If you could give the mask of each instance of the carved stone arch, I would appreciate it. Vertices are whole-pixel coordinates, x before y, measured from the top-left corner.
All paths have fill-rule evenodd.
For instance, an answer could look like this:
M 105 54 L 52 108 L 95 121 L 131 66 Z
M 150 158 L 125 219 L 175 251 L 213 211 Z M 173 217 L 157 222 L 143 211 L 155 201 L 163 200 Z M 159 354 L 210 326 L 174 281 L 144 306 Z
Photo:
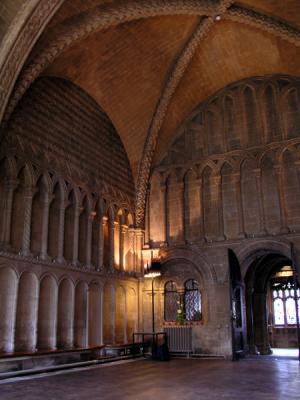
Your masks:
M 203 269 L 204 265 L 199 263 L 199 258 L 195 258 L 195 254 L 191 257 L 187 254 L 170 255 L 163 261 L 163 271 L 162 278 L 160 281 L 160 290 L 163 294 L 165 288 L 165 284 L 169 281 L 175 281 L 177 292 L 182 296 L 184 296 L 185 290 L 185 282 L 191 279 L 196 280 L 201 294 L 202 306 L 201 310 L 203 318 L 202 320 L 206 323 L 210 320 L 210 309 L 209 288 L 217 282 L 210 276 L 211 271 Z
M 97 214 L 99 213 L 99 215 L 103 215 L 105 214 L 106 206 L 104 198 L 102 196 L 98 196 L 95 200 L 94 205 L 94 209 Z
M 57 278 L 57 282 L 58 286 L 63 282 L 61 281 L 68 280 L 73 286 L 74 288 L 74 290 L 78 282 L 78 280 L 77 280 L 72 276 L 65 273 L 64 274 L 58 277 Z
M 0 162 L 0 164 L 2 164 L 4 168 L 5 179 L 10 180 L 12 179 L 15 180 L 17 177 L 18 173 L 18 169 L 16 159 L 14 156 L 7 155 L 9 156 L 4 156 Z
M 57 187 L 59 187 L 60 194 L 62 198 L 66 201 L 68 197 L 68 188 L 64 180 L 56 175 L 54 175 L 53 180 L 53 190 L 54 190 L 57 184 Z
M 224 130 L 221 109 L 219 105 L 218 96 L 213 100 L 218 104 L 210 104 L 205 107 L 204 118 L 204 122 L 206 134 L 206 142 L 208 146 L 208 154 L 222 153 L 226 151 L 226 144 L 224 140 Z
M 246 244 L 235 250 L 235 252 L 241 266 L 241 272 L 244 279 L 249 267 L 260 255 L 264 255 L 270 253 L 281 254 L 288 258 L 291 258 L 291 245 L 289 241 L 276 240 L 270 239 L 265 239 L 254 242 L 250 242 Z
M 83 206 L 85 201 L 85 203 L 87 207 L 87 211 L 90 212 L 93 210 L 94 202 L 94 200 L 90 192 L 83 191 L 81 195 L 81 206 Z
M 238 93 L 234 93 L 232 89 L 228 89 L 230 90 L 226 90 L 222 96 L 221 102 L 222 106 L 223 126 L 225 146 L 226 150 L 232 150 L 237 149 L 241 147 L 243 143 L 241 139 L 240 134 L 238 131 L 238 127 L 241 126 L 241 121 L 236 121 L 236 117 L 241 115 L 240 107 L 238 99 L 236 99 Z
M 228 157 L 219 159 L 218 168 L 221 174 L 223 169 L 223 168 L 227 166 L 225 165 L 229 166 L 232 170 L 232 171 L 236 171 L 238 167 L 238 164 L 232 158 Z
M 281 178 L 282 191 L 284 194 L 284 206 L 286 214 L 287 224 L 291 232 L 295 232 L 299 231 L 300 227 L 300 194 L 298 165 L 297 164 L 299 161 L 299 155 L 296 146 L 292 143 L 288 143 L 281 151 L 279 159 L 280 171 L 282 179 Z
M 182 169 L 172 168 L 170 171 L 166 181 L 166 234 L 168 243 L 182 243 L 184 239 L 183 212 L 184 185 L 182 173 Z
M 244 120 L 244 130 L 247 134 L 247 138 L 245 141 L 248 147 L 255 146 L 261 144 L 261 140 L 259 134 L 261 130 L 261 121 L 257 99 L 257 94 L 256 85 L 252 82 L 247 82 L 241 87 L 242 93 L 243 104 L 244 110 L 243 109 Z
M 280 140 L 282 138 L 280 113 L 281 109 L 280 104 L 280 93 L 278 85 L 276 79 L 267 79 L 258 90 L 259 107 L 264 128 L 264 137 L 265 143 L 269 143 Z
M 282 90 L 281 97 L 281 104 L 282 110 L 286 110 L 285 111 L 282 116 L 283 120 L 285 136 L 286 139 L 289 139 L 297 137 L 300 135 L 300 118 L 299 114 L 300 100 L 300 96 L 299 89 L 300 85 L 298 81 L 296 86 L 293 82 L 288 86 Z
M 266 159 L 269 158 L 275 164 L 277 163 L 278 159 L 276 150 L 273 149 L 275 148 L 270 147 L 266 149 L 260 154 L 260 155 L 258 159 L 258 167 L 261 168 Z
M 32 164 L 30 161 L 26 161 L 20 168 L 18 172 L 18 175 L 19 177 L 22 170 L 24 173 L 24 184 L 29 187 L 34 187 L 36 183 L 36 177 L 35 172 L 33 168 Z
M 194 176 L 192 177 L 198 178 L 198 172 L 196 168 L 194 167 L 189 167 L 189 168 L 185 170 L 184 169 L 182 174 L 183 180 L 184 181 L 186 181 L 188 179 L 189 175 Z
M 175 261 L 185 260 L 192 264 L 195 269 L 200 275 L 204 281 L 208 284 L 212 284 L 212 283 L 217 281 L 217 277 L 216 272 L 213 266 L 209 264 L 205 257 L 197 252 L 189 249 L 176 249 L 168 249 L 164 254 L 162 260 L 162 267 L 166 269 L 166 264 Z
M 50 176 L 49 172 L 47 170 L 42 172 L 41 173 L 37 178 L 37 182 L 42 178 L 44 186 L 46 190 L 46 191 L 49 195 L 52 194 L 54 188 L 53 184 L 53 180 Z
M 203 174 L 206 169 L 210 169 L 214 175 L 218 173 L 218 168 L 217 166 L 212 160 L 208 159 L 206 160 L 205 160 L 203 164 L 200 165 L 199 170 L 199 176 L 200 174 L 203 178 Z

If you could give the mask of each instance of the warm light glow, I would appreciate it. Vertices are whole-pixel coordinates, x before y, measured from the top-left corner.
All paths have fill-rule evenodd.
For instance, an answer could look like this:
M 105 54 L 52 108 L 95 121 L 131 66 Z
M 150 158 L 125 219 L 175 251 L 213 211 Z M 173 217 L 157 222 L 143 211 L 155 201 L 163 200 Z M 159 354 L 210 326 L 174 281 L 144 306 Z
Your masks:
M 292 266 L 284 266 L 284 267 L 274 275 L 277 277 L 289 277 L 293 276 L 293 271 L 291 267 Z
M 149 272 L 145 274 L 144 277 L 147 278 L 154 278 L 162 275 L 161 274 L 160 272 Z

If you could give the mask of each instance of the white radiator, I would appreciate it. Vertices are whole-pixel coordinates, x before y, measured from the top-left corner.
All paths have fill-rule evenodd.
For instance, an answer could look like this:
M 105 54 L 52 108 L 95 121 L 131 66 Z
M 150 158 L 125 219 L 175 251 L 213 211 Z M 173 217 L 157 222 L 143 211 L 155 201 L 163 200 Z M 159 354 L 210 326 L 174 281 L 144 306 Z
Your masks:
M 167 333 L 169 351 L 172 352 L 185 352 L 187 353 L 192 352 L 192 327 L 190 326 L 175 326 L 173 327 L 165 327 L 164 330 Z

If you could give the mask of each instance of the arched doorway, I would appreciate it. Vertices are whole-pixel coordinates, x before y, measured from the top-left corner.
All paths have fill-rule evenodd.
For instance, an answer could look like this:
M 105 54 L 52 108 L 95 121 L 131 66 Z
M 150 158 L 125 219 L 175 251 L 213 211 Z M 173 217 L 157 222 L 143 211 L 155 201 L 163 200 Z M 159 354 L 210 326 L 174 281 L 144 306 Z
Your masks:
M 245 276 L 247 327 L 247 335 L 250 353 L 266 355 L 272 353 L 272 347 L 298 348 L 298 337 L 296 311 L 297 307 L 296 302 L 298 295 L 298 306 L 300 305 L 299 298 L 299 291 L 298 287 L 295 283 L 291 259 L 284 255 L 277 253 L 267 253 L 261 252 L 256 255 L 255 259 L 249 267 Z

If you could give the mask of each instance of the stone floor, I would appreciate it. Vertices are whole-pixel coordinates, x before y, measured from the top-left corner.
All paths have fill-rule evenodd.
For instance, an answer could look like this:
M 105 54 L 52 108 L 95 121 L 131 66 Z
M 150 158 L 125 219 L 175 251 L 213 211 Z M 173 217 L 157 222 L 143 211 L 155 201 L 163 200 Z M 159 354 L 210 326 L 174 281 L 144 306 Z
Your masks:
M 96 400 L 120 399 L 129 400 L 188 400 L 201 399 L 210 400 L 230 399 L 249 400 L 260 399 L 281 400 L 286 399 L 293 400 L 300 399 L 300 369 L 298 360 L 288 359 L 278 359 L 271 357 L 256 357 L 235 362 L 221 360 L 173 359 L 168 362 L 158 362 L 150 360 L 139 360 L 120 365 L 99 366 L 81 371 L 57 374 L 52 376 L 38 377 L 14 383 L 4 383 L 0 385 L 0 400 L 20 399 L 25 400 L 75 400 L 79 399 Z

